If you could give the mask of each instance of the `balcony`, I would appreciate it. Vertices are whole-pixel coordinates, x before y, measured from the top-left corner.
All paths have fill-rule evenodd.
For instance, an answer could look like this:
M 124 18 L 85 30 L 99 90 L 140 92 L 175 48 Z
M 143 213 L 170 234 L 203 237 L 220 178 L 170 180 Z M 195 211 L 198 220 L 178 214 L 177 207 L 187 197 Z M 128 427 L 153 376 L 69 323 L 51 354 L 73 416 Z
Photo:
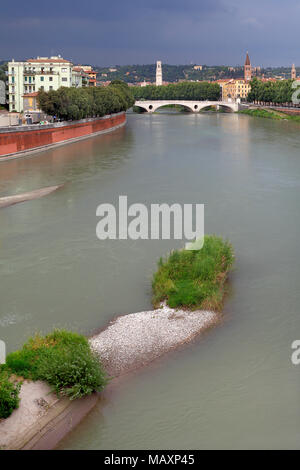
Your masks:
M 31 76 L 38 75 L 58 75 L 58 73 L 57 71 L 43 70 L 45 71 L 39 70 L 24 70 L 23 75 L 33 75 Z

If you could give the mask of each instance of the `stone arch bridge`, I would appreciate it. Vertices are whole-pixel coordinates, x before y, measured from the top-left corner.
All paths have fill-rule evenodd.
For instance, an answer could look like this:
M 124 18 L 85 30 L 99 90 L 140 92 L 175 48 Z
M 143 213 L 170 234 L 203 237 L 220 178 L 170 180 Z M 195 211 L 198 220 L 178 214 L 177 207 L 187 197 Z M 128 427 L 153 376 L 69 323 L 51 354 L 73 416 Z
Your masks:
M 147 112 L 152 113 L 158 109 L 164 106 L 171 105 L 180 105 L 188 109 L 192 112 L 196 113 L 208 107 L 215 106 L 219 109 L 221 107 L 229 109 L 233 112 L 235 112 L 242 108 L 242 105 L 239 103 L 233 103 L 222 101 L 203 101 L 181 100 L 141 100 L 135 102 L 135 106 L 139 107 L 143 109 Z

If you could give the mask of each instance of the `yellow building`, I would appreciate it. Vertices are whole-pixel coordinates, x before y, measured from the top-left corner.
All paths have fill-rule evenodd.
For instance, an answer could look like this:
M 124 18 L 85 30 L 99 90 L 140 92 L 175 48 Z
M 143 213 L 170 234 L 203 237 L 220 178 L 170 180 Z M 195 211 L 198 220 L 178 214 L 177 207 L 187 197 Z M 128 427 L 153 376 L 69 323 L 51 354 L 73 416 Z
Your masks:
M 225 83 L 222 87 L 222 97 L 224 101 L 231 101 L 229 100 L 235 101 L 240 98 L 243 102 L 247 97 L 251 89 L 251 86 L 249 82 L 242 79 L 238 79 L 236 80 L 232 79 Z

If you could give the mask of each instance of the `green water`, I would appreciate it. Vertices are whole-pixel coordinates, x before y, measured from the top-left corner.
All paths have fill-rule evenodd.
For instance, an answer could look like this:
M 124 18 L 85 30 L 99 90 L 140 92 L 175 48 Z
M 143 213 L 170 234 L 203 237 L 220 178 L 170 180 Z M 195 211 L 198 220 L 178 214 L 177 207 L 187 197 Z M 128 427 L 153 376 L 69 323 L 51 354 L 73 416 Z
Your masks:
M 151 115 L 128 115 L 127 127 L 108 135 L 94 138 L 37 154 L 33 157 L 0 164 L 0 197 L 52 185 L 65 183 L 62 189 L 44 198 L 0 210 L 0 338 L 5 340 L 9 351 L 18 347 L 35 331 L 47 332 L 54 327 L 67 327 L 87 334 L 105 325 L 116 315 L 148 309 L 151 305 L 151 278 L 157 259 L 171 249 L 183 245 L 178 241 L 99 241 L 96 237 L 96 206 L 103 202 L 117 203 L 119 195 L 127 195 L 129 203 L 205 203 L 205 233 L 216 233 L 229 238 L 235 247 L 237 259 L 235 269 L 230 278 L 230 292 L 226 301 L 222 324 L 189 346 L 170 355 L 120 382 L 118 387 L 107 393 L 91 413 L 59 446 L 63 449 L 248 448 L 300 448 L 300 366 L 293 366 L 290 359 L 292 341 L 300 338 L 299 302 L 300 254 L 299 245 L 300 161 L 298 124 L 265 120 L 232 114 L 219 115 L 161 114 Z

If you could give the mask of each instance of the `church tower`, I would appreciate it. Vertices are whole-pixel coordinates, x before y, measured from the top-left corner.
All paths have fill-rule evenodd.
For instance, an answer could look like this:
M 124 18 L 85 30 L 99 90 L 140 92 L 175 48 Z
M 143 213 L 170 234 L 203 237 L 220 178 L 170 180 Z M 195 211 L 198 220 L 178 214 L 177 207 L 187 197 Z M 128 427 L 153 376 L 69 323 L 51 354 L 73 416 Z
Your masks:
M 295 64 L 293 64 L 291 71 L 291 78 L 292 80 L 296 80 L 297 77 L 296 72 Z
M 156 86 L 161 86 L 162 84 L 162 66 L 161 61 L 157 61 L 156 64 Z
M 252 70 L 249 56 L 247 51 L 247 53 L 244 68 L 244 78 L 246 82 L 251 81 L 252 75 Z

